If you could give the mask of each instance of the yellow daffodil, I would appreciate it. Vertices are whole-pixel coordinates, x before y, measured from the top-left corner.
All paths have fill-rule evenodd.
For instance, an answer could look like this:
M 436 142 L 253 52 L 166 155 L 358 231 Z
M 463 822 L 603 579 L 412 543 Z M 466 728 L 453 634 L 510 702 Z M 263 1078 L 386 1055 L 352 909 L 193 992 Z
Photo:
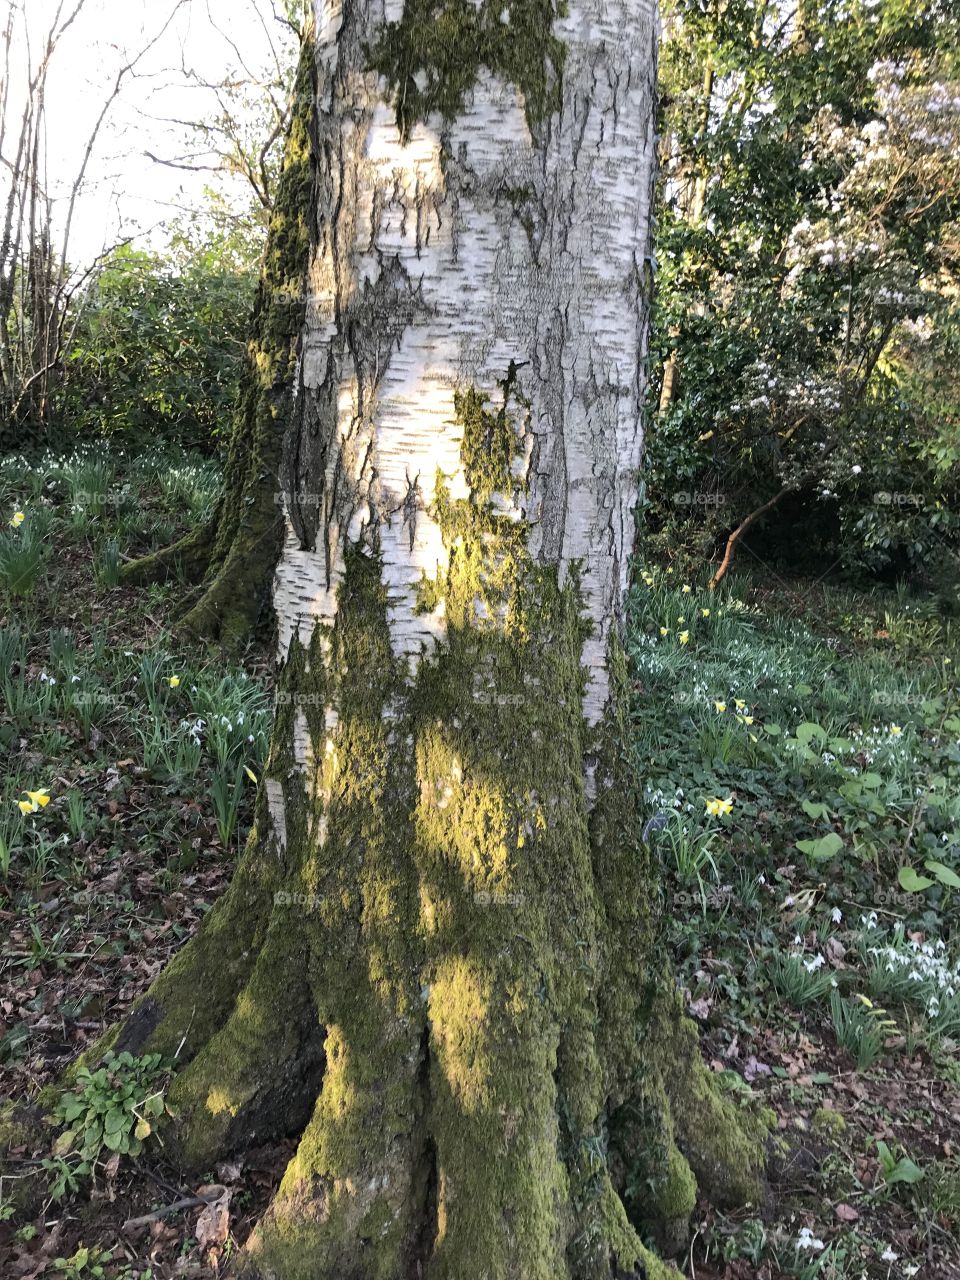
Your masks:
M 725 712 L 727 705 L 724 701 L 718 700 L 714 702 L 715 709 L 717 713 L 721 713 Z
M 717 798 L 705 800 L 706 812 L 712 816 L 728 816 L 732 811 L 733 807 L 733 803 L 732 799 L 725 800 Z
M 50 801 L 50 797 L 46 788 L 35 791 L 26 790 L 25 793 L 28 799 L 18 801 L 18 806 L 23 814 L 34 812 L 37 812 L 48 805 Z
M 898 737 L 902 735 L 902 727 L 896 724 L 891 724 L 889 732 L 891 736 Z
M 10 519 L 9 524 L 11 527 L 16 528 L 20 526 L 25 520 L 25 514 L 23 511 L 17 510 Z
M 684 584 L 681 589 L 682 594 L 690 594 L 692 589 L 689 584 Z
M 678 637 L 680 645 L 686 645 L 689 641 L 689 631 L 683 630 L 685 631 L 680 632 Z
M 660 627 L 660 633 L 661 637 L 666 637 L 669 633 L 669 629 L 666 627 Z
M 180 685 L 181 681 L 179 676 L 176 675 L 168 677 L 167 681 L 168 685 L 172 688 L 176 688 Z
M 246 775 L 254 784 L 258 784 L 258 779 L 256 775 L 248 766 L 244 766 L 244 771 Z
M 737 719 L 739 722 L 749 726 L 754 723 L 754 717 L 750 716 L 738 715 Z
M 674 570 L 672 566 L 667 568 L 666 573 L 669 574 L 673 574 Z
M 742 712 L 745 708 L 747 704 L 744 700 L 739 699 L 735 699 L 735 705 L 737 710 Z
M 701 614 L 703 618 L 708 618 L 711 612 L 709 608 L 701 608 Z

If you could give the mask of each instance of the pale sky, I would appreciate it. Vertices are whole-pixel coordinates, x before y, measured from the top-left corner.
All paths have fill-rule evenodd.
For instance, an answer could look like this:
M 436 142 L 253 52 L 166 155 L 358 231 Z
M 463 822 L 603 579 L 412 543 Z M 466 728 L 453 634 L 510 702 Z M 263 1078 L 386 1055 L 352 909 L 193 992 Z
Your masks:
M 70 261 L 88 263 L 101 249 L 138 230 L 138 243 L 162 244 L 166 225 L 183 210 L 202 208 L 204 186 L 213 182 L 213 175 L 169 168 L 146 157 L 148 151 L 163 159 L 181 159 L 198 146 L 186 127 L 167 122 L 214 118 L 218 108 L 212 91 L 191 83 L 183 68 L 213 82 L 234 74 L 269 75 L 278 57 L 288 64 L 295 55 L 293 34 L 275 19 L 275 0 L 83 0 L 11 0 L 17 11 L 8 99 L 5 156 L 14 148 L 29 63 L 27 40 L 35 64 L 54 16 L 59 10 L 61 23 L 81 4 L 80 12 L 61 40 L 51 62 L 47 99 L 48 188 L 57 199 L 55 220 L 62 229 L 70 188 L 82 161 L 92 128 L 123 64 L 160 37 L 125 80 L 100 133 L 87 169 L 87 178 L 75 212 L 69 252 Z M 211 157 L 192 155 L 193 163 L 209 163 Z M 0 0 L 1 25 L 9 0 Z M 237 199 L 246 199 L 237 179 Z

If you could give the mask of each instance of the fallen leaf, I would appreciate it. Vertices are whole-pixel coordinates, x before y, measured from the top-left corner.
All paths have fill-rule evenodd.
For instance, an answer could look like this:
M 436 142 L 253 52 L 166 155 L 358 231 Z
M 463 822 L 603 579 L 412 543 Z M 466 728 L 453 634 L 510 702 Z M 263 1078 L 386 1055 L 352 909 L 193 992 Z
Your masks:
M 845 1223 L 852 1223 L 858 1221 L 860 1215 L 853 1207 L 846 1203 L 840 1203 L 835 1206 L 834 1213 L 838 1220 Z
M 232 1193 L 228 1188 L 211 1186 L 199 1189 L 199 1194 L 217 1190 L 223 1191 L 221 1195 L 203 1208 L 196 1223 L 195 1234 L 200 1250 L 204 1252 L 225 1242 L 229 1234 L 229 1205 Z

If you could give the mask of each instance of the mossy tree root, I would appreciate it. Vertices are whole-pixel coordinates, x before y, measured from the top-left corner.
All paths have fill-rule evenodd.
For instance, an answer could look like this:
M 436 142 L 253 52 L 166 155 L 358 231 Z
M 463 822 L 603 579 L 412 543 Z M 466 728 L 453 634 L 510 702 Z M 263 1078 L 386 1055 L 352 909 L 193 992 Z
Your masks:
M 166 547 L 126 563 L 121 568 L 120 580 L 122 584 L 142 586 L 176 580 L 191 585 L 199 583 L 207 573 L 210 563 L 217 527 L 215 515 L 180 539 Z
M 633 771 L 614 713 L 599 730 L 592 831 L 582 773 L 592 734 L 579 717 L 581 624 L 576 591 L 538 580 L 539 601 L 518 641 L 452 623 L 448 649 L 421 669 L 414 688 L 392 652 L 379 562 L 358 552 L 350 554 L 333 630 L 317 628 L 308 653 L 295 641 L 281 679 L 273 748 L 265 772 L 254 837 L 227 896 L 113 1039 L 140 1050 L 164 1047 L 183 1063 L 172 1086 L 185 1161 L 202 1168 L 246 1142 L 299 1131 L 299 1147 L 245 1253 L 248 1272 L 273 1280 L 310 1280 L 319 1275 L 395 1280 L 422 1273 L 435 1280 L 609 1280 L 626 1275 L 658 1280 L 676 1274 L 643 1243 L 653 1236 L 667 1249 L 679 1244 L 699 1183 L 729 1200 L 756 1195 L 762 1150 L 697 1057 L 696 1031 L 651 962 L 651 870 L 636 821 Z M 477 675 L 498 696 L 476 697 Z

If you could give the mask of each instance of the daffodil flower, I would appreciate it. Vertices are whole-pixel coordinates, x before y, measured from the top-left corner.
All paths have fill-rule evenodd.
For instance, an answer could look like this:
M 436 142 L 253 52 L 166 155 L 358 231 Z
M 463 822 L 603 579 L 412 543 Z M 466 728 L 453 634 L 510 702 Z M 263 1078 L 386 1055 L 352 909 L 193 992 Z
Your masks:
M 11 527 L 18 528 L 25 521 L 25 513 L 20 510 L 16 510 L 8 523 Z
M 673 574 L 674 570 L 672 566 L 667 568 L 666 573 L 669 574 Z
M 181 681 L 179 676 L 174 675 L 167 678 L 168 685 L 172 688 L 176 688 L 180 685 Z
M 701 608 L 701 616 L 704 618 L 708 618 L 711 612 L 709 608 Z
M 25 794 L 29 799 L 17 801 L 21 812 L 25 814 L 38 811 L 48 805 L 51 800 L 46 787 L 35 791 L 25 790 Z
M 666 637 L 669 633 L 669 629 L 666 627 L 660 627 L 660 633 L 661 637 Z
M 754 723 L 754 717 L 750 716 L 738 715 L 737 719 L 739 722 L 749 726 Z
M 686 645 L 689 641 L 689 631 L 685 630 L 680 632 L 678 637 L 680 645 Z
M 244 771 L 246 775 L 254 784 L 258 784 L 258 779 L 256 775 L 248 766 L 244 766 Z
M 891 737 L 897 737 L 901 736 L 903 731 L 901 726 L 895 724 L 891 724 L 889 730 Z
M 707 813 L 712 816 L 727 816 L 732 812 L 733 806 L 732 797 L 725 800 L 718 798 L 704 800 Z
M 682 625 L 685 621 L 685 617 L 683 616 L 678 616 L 677 621 L 677 623 Z
M 726 702 L 717 700 L 714 703 L 715 709 L 717 713 L 722 713 L 726 711 L 727 706 Z
M 681 589 L 682 594 L 690 594 L 692 589 L 689 584 L 684 584 Z
M 735 699 L 735 705 L 737 710 L 742 712 L 747 705 L 745 701 L 740 699 Z

